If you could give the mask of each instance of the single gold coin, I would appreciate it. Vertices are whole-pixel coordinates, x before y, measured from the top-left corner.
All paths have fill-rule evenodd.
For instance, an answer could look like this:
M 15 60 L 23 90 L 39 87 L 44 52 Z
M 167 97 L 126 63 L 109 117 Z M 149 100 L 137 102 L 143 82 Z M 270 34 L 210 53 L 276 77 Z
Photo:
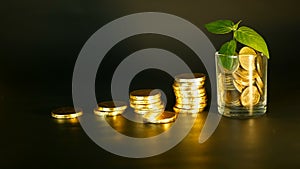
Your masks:
M 99 116 L 116 116 L 121 114 L 126 110 L 122 110 L 110 111 L 103 111 L 96 109 L 94 109 L 94 114 L 98 115 Z
M 259 76 L 257 72 L 258 71 L 252 70 L 254 71 L 248 71 L 242 68 L 239 68 L 233 72 L 232 75 L 234 79 L 243 79 L 245 80 L 254 79 L 258 76 Z
M 161 98 L 157 98 L 159 99 L 149 100 L 138 100 L 130 99 L 130 103 L 133 104 L 156 104 L 161 103 Z
M 56 109 L 51 112 L 51 116 L 55 118 L 62 119 L 66 119 L 75 118 L 81 116 L 83 114 L 82 111 L 76 112 L 74 108 L 72 107 L 63 107 Z
M 177 117 L 177 113 L 168 111 L 165 111 L 163 112 L 157 116 L 153 117 L 155 118 L 150 118 L 144 117 L 144 121 L 149 123 L 158 124 L 169 123 L 175 121 Z
M 175 107 L 173 107 L 173 110 L 177 113 L 192 114 L 196 114 L 201 112 L 205 109 L 204 108 L 194 109 L 183 109 Z
M 256 84 L 259 91 L 262 96 L 263 94 L 263 92 L 264 84 L 261 78 L 259 77 L 257 77 L 256 80 Z
M 139 89 L 141 90 L 137 90 L 130 92 L 130 99 L 135 100 L 159 100 L 161 96 L 161 92 L 159 90 L 155 89 Z
M 207 103 L 207 98 L 205 97 L 201 98 L 190 98 L 176 99 L 176 103 L 183 104 L 196 104 Z
M 256 68 L 257 72 L 261 78 L 262 76 L 263 78 L 263 62 L 262 57 L 264 56 L 258 55 L 256 58 Z
M 172 86 L 174 91 L 192 91 L 197 90 L 205 87 L 201 86 L 176 86 L 174 85 Z
M 160 113 L 164 111 L 164 108 L 160 109 L 134 109 L 134 112 L 138 114 L 144 115 L 148 113 L 150 113 L 155 114 Z
M 189 83 L 198 82 L 204 82 L 206 78 L 205 74 L 201 73 L 183 73 L 185 74 L 180 74 L 175 76 L 175 81 L 178 82 L 185 82 Z
M 256 69 L 255 64 L 255 58 L 257 54 L 256 54 L 255 50 L 251 49 L 253 48 L 247 47 L 243 47 L 239 52 L 239 61 L 241 66 L 246 70 L 254 70 Z
M 199 88 L 203 87 L 205 83 L 204 81 L 196 82 L 178 82 L 174 81 L 173 86 L 177 87 L 182 88 L 186 87 Z
M 239 91 L 235 90 L 228 90 L 224 92 L 224 100 L 226 104 L 230 104 L 234 103 L 239 102 L 240 96 L 240 95 Z
M 164 108 L 164 104 L 161 102 L 157 104 L 130 104 L 131 107 L 135 109 L 141 109 L 139 110 L 148 109 L 159 109 Z
M 127 103 L 122 101 L 106 101 L 98 103 L 98 107 L 97 109 L 101 111 L 114 111 L 125 110 L 127 107 Z
M 205 108 L 207 104 L 206 103 L 198 104 L 181 104 L 177 103 L 176 102 L 175 107 L 182 109 L 200 109 Z
M 249 107 L 254 106 L 258 103 L 260 99 L 260 95 L 258 90 L 256 86 L 250 86 L 246 88 L 245 88 L 241 95 L 240 100 L 242 105 L 246 107 Z
M 239 84 L 241 83 L 236 82 L 236 80 L 234 80 L 233 83 L 237 91 L 239 91 L 241 93 L 245 87 L 246 86 Z
M 180 91 L 182 90 L 174 90 L 175 95 L 182 95 L 186 96 L 184 95 L 191 96 L 202 96 L 206 94 L 205 88 L 201 88 L 197 90 L 196 90 Z

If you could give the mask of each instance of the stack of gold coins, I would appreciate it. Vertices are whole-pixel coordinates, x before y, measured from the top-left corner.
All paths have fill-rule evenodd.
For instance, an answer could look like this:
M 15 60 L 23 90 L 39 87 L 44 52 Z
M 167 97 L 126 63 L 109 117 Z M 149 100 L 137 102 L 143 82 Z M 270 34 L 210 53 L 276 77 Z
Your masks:
M 144 115 L 146 114 L 150 115 L 151 114 L 154 116 L 158 115 L 163 112 L 164 112 L 165 107 L 164 104 L 161 99 L 161 93 L 159 90 L 155 89 L 139 89 L 141 90 L 136 90 L 131 92 L 130 95 L 130 105 L 134 110 L 134 112 L 140 114 Z
M 97 108 L 95 110 L 94 108 L 94 113 L 99 116 L 114 116 L 122 114 L 125 110 L 126 110 L 127 106 L 126 102 L 120 101 L 104 101 L 106 102 L 101 102 L 99 103 Z
M 176 103 L 174 107 L 173 108 L 175 112 L 179 113 L 198 113 L 203 111 L 207 104 L 207 98 L 205 89 L 204 85 L 206 77 L 204 74 L 200 73 L 194 73 L 192 74 L 182 74 L 175 76 L 175 80 L 173 85 L 173 89 L 176 97 Z
M 58 108 L 52 111 L 51 114 L 52 117 L 60 119 L 69 119 L 78 117 L 82 115 L 83 114 L 82 111 L 78 111 L 77 113 L 73 107 L 60 107 L 62 108 Z
M 263 78 L 262 61 L 262 56 L 256 53 L 256 51 L 249 47 L 243 47 L 239 52 L 239 60 L 240 66 L 232 73 L 233 79 L 233 83 L 236 90 L 235 95 L 235 96 L 231 95 L 227 95 L 236 99 L 230 99 L 225 102 L 225 103 L 239 106 L 241 105 L 246 107 L 253 106 L 257 105 L 259 103 L 260 99 L 263 95 L 263 91 L 264 85 L 262 78 Z

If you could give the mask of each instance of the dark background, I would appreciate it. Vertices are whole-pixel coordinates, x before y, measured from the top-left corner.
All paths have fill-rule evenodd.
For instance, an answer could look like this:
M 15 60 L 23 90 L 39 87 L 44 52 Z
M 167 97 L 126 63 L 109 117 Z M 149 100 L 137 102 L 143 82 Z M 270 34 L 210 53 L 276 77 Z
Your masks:
M 300 129 L 299 100 L 300 89 L 299 70 L 299 34 L 300 18 L 298 2 L 294 0 L 276 1 L 271 0 L 185 1 L 174 0 L 156 1 L 137 0 L 103 1 L 64 0 L 18 1 L 13 0 L 1 3 L 0 52 L 0 125 L 2 129 L 0 163 L 0 167 L 11 168 L 70 167 L 74 168 L 87 166 L 96 168 L 107 167 L 151 167 L 173 168 L 180 167 L 198 168 L 202 166 L 207 168 L 234 167 L 247 167 L 274 168 L 284 166 L 299 166 L 300 137 L 298 133 Z M 268 86 L 268 115 L 255 121 L 260 139 L 258 143 L 264 143 L 259 147 L 244 149 L 243 144 L 238 144 L 238 133 L 235 140 L 225 140 L 225 143 L 234 143 L 241 147 L 229 149 L 222 149 L 225 135 L 233 129 L 227 126 L 239 125 L 240 129 L 247 131 L 253 122 L 222 119 L 220 126 L 213 137 L 203 145 L 196 144 L 197 137 L 191 134 L 180 144 L 168 152 L 156 157 L 136 160 L 119 157 L 106 152 L 91 141 L 78 124 L 58 124 L 50 116 L 51 110 L 64 105 L 72 105 L 72 74 L 76 59 L 83 45 L 92 34 L 104 25 L 117 18 L 133 13 L 150 11 L 169 13 L 184 18 L 203 30 L 218 50 L 222 43 L 228 40 L 230 36 L 211 35 L 204 28 L 204 24 L 219 19 L 244 20 L 241 24 L 252 27 L 264 37 L 268 45 L 270 52 Z M 171 38 L 148 34 L 136 36 L 126 39 L 119 43 L 109 52 L 98 70 L 98 76 L 105 76 L 105 81 L 96 81 L 96 88 L 97 100 L 104 100 L 109 98 L 108 90 L 102 90 L 109 86 L 112 72 L 119 62 L 134 51 L 150 47 L 156 47 L 169 50 L 183 58 L 195 72 L 205 72 L 202 63 L 184 44 Z M 157 70 L 148 70 L 140 73 L 133 81 L 131 88 L 152 87 L 162 88 L 167 93 L 171 93 L 171 89 L 164 86 L 172 84 L 172 78 Z M 181 153 L 181 160 L 171 161 L 171 157 L 177 157 L 177 153 Z M 197 154 L 202 145 L 207 152 Z M 191 161 L 185 160 L 186 156 L 194 156 Z M 187 140 L 194 139 L 195 143 L 189 145 Z M 165 85 L 157 78 L 152 77 L 159 77 L 165 80 Z M 242 156 L 246 152 L 250 152 L 249 156 Z M 265 136 L 268 142 L 260 140 Z M 220 157 L 227 157 L 226 161 Z M 173 98 L 172 93 L 168 97 Z

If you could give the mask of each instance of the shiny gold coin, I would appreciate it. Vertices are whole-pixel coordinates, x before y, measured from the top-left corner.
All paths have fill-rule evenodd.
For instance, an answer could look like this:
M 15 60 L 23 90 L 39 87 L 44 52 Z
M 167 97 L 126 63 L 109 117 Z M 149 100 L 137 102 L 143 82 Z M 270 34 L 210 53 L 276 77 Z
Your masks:
M 258 55 L 256 58 L 256 69 L 260 77 L 263 77 L 263 62 L 262 57 L 264 56 Z
M 204 81 L 196 82 L 178 82 L 174 81 L 173 86 L 177 87 L 181 87 L 179 88 L 184 87 L 189 87 L 198 88 L 203 87 L 205 83 Z
M 134 109 L 134 112 L 138 114 L 144 115 L 148 113 L 152 113 L 155 114 L 160 113 L 164 111 L 164 108 L 160 109 Z
M 110 111 L 103 111 L 96 109 L 94 109 L 94 114 L 98 115 L 99 116 L 116 116 L 121 114 L 125 111 L 124 110 Z
M 249 80 L 250 78 L 255 79 L 258 75 L 258 74 L 255 70 L 251 71 L 248 71 L 244 69 L 240 68 L 237 69 L 237 70 L 232 73 L 232 75 L 234 79 L 238 79 Z
M 148 109 L 159 109 L 164 108 L 164 106 L 162 102 L 161 102 L 157 104 L 130 104 L 131 107 L 135 109 L 141 109 L 139 110 Z
M 255 68 L 255 60 L 256 54 L 255 50 L 251 49 L 253 48 L 247 47 L 243 47 L 239 52 L 239 61 L 241 66 L 246 70 L 255 70 L 256 66 Z
M 240 95 L 239 91 L 235 90 L 227 90 L 226 92 L 225 90 L 224 96 L 224 100 L 226 104 L 231 104 L 237 102 L 239 102 L 240 96 Z
M 201 97 L 206 95 L 205 89 L 200 89 L 202 90 L 190 91 L 174 91 L 176 97 L 182 98 L 185 97 Z
M 75 118 L 81 116 L 83 114 L 80 110 L 80 112 L 76 112 L 74 108 L 72 107 L 62 107 L 57 109 L 56 109 L 51 112 L 51 116 L 55 118 L 62 119 L 66 119 Z
M 165 111 L 163 112 L 157 116 L 153 118 L 146 118 L 148 117 L 144 118 L 144 120 L 145 122 L 157 124 L 168 123 L 175 121 L 177 117 L 177 113 L 168 111 Z
M 127 103 L 122 101 L 104 101 L 106 102 L 102 102 L 98 103 L 98 107 L 97 109 L 101 111 L 117 111 L 122 110 L 124 111 L 127 107 Z
M 130 103 L 133 104 L 156 104 L 161 103 L 161 98 L 154 100 L 138 100 L 130 99 Z
M 181 113 L 192 114 L 196 114 L 201 112 L 205 109 L 204 108 L 194 109 L 183 109 L 175 107 L 173 107 L 173 110 L 177 113 Z
M 205 108 L 207 104 L 206 103 L 198 104 L 192 105 L 194 104 L 181 104 L 177 103 L 176 102 L 175 107 L 182 109 L 198 109 Z
M 193 99 L 188 98 L 180 99 L 176 99 L 176 103 L 183 104 L 196 104 L 207 103 L 207 98 L 205 97 L 201 98 Z
M 262 96 L 263 94 L 263 92 L 264 84 L 261 78 L 259 77 L 257 77 L 256 80 L 256 84 L 259 91 Z
M 204 87 L 202 86 L 176 86 L 174 85 L 172 86 L 174 91 L 191 91 L 198 90 Z
M 136 90 L 131 92 L 130 95 L 130 99 L 137 100 L 156 100 L 160 99 L 161 95 L 161 92 L 159 90 L 155 89 L 139 89 L 141 90 Z
M 239 91 L 241 93 L 245 87 L 246 86 L 239 84 L 241 83 L 236 82 L 236 80 L 234 80 L 233 83 L 237 91 Z
M 180 74 L 175 76 L 175 81 L 178 82 L 185 82 L 189 83 L 198 82 L 204 82 L 206 78 L 205 74 L 201 73 L 183 73 L 185 74 Z
M 242 105 L 246 107 L 253 106 L 254 106 L 258 103 L 260 99 L 260 95 L 258 90 L 256 86 L 250 86 L 246 88 L 245 88 L 241 95 L 240 100 Z

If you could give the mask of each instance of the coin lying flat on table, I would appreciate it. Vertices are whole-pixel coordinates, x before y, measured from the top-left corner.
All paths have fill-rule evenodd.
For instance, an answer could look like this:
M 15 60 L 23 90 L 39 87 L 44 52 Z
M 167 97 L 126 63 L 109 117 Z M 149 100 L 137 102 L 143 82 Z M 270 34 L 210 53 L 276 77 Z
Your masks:
M 150 123 L 160 124 L 165 123 L 169 123 L 175 121 L 177 117 L 177 113 L 168 111 L 165 111 L 156 116 L 149 116 L 151 117 L 144 116 L 144 121 Z
M 125 111 L 127 107 L 127 103 L 122 101 L 104 101 L 99 103 L 97 108 L 94 109 L 94 113 L 99 116 L 116 116 L 121 114 Z
M 161 92 L 159 90 L 155 89 L 139 89 L 141 90 L 136 90 L 131 92 L 130 95 L 130 99 L 137 100 L 159 100 L 161 96 Z
M 204 82 L 206 78 L 205 74 L 199 73 L 187 73 L 183 74 L 180 74 L 175 76 L 175 81 L 178 82 L 185 82 L 189 83 L 200 82 Z
M 55 118 L 64 119 L 75 118 L 81 116 L 83 114 L 80 110 L 80 112 L 76 112 L 74 108 L 72 107 L 63 107 L 56 109 L 51 112 L 51 116 Z

